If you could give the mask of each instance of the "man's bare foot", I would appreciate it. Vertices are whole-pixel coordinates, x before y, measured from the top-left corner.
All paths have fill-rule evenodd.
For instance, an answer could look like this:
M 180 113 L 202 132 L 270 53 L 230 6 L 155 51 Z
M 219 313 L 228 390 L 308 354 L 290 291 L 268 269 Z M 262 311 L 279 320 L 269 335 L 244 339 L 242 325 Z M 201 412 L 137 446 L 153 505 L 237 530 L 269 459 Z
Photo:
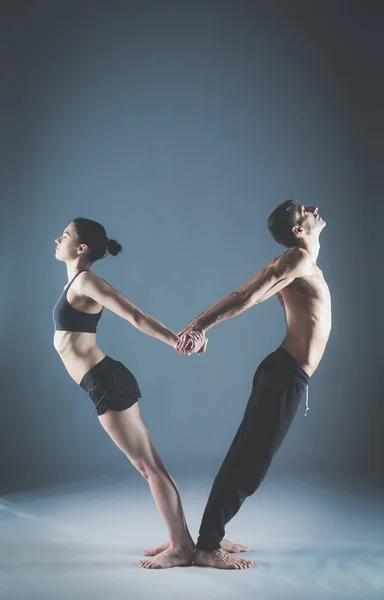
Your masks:
M 251 549 L 247 546 L 244 546 L 239 544 L 235 544 L 228 540 L 224 539 L 223 539 L 220 544 L 220 548 L 226 552 L 232 553 L 247 552 Z
M 152 569 L 158 569 L 169 568 L 179 566 L 184 566 L 192 564 L 193 551 L 189 548 L 183 549 L 174 549 L 169 547 L 152 558 L 139 561 L 139 565 L 143 568 Z
M 225 551 L 221 548 L 214 551 L 207 551 L 196 549 L 193 556 L 193 561 L 196 565 L 205 566 L 221 569 L 246 569 L 253 566 L 253 562 L 238 557 Z
M 220 545 L 223 550 L 227 552 L 232 553 L 246 552 L 250 550 L 250 548 L 239 544 L 235 544 L 229 541 L 230 540 L 223 539 Z M 162 552 L 168 548 L 170 542 L 168 541 L 156 547 L 144 551 L 144 556 L 154 556 Z M 193 549 L 194 551 L 194 546 Z

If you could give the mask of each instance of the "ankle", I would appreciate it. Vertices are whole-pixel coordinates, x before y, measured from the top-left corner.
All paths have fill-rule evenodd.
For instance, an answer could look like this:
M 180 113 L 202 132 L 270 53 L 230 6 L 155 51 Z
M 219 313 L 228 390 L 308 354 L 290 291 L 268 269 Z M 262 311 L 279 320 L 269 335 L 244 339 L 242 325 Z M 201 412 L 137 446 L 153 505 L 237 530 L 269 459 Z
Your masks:
M 187 539 L 180 542 L 180 541 L 174 543 L 170 542 L 169 549 L 173 552 L 183 552 L 188 551 L 193 552 L 195 548 L 195 545 L 193 541 Z

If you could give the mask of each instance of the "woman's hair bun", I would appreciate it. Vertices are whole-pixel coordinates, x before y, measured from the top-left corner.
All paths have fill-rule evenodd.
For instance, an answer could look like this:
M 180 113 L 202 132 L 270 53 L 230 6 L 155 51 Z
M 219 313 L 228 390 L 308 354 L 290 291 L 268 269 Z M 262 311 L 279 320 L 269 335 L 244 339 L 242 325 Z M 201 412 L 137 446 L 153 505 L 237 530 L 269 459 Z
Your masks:
M 107 247 L 108 253 L 114 256 L 115 256 L 122 250 L 122 246 L 115 240 L 113 239 L 109 239 L 107 243 Z

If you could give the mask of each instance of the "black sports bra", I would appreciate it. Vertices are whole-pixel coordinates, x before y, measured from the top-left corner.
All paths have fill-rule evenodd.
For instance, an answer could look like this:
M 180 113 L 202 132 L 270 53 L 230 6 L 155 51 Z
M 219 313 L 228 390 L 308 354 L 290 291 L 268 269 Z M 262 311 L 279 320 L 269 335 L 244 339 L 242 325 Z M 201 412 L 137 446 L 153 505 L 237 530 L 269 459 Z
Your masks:
M 53 320 L 56 332 L 57 331 L 86 332 L 95 333 L 99 319 L 100 319 L 102 312 L 92 314 L 77 310 L 67 301 L 67 291 L 77 276 L 87 270 L 83 270 L 76 274 L 64 289 L 53 309 Z

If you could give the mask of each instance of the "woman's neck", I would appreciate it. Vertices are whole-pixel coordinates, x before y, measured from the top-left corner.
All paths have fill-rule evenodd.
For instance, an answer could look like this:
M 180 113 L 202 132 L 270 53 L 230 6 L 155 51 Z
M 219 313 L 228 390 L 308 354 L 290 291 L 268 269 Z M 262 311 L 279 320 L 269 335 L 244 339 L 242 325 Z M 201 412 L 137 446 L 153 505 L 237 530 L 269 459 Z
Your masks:
M 91 264 L 90 263 L 84 264 L 82 264 L 78 261 L 72 261 L 66 263 L 67 269 L 67 273 L 68 281 L 70 281 L 77 274 L 81 271 L 86 270 L 90 270 L 91 266 Z

